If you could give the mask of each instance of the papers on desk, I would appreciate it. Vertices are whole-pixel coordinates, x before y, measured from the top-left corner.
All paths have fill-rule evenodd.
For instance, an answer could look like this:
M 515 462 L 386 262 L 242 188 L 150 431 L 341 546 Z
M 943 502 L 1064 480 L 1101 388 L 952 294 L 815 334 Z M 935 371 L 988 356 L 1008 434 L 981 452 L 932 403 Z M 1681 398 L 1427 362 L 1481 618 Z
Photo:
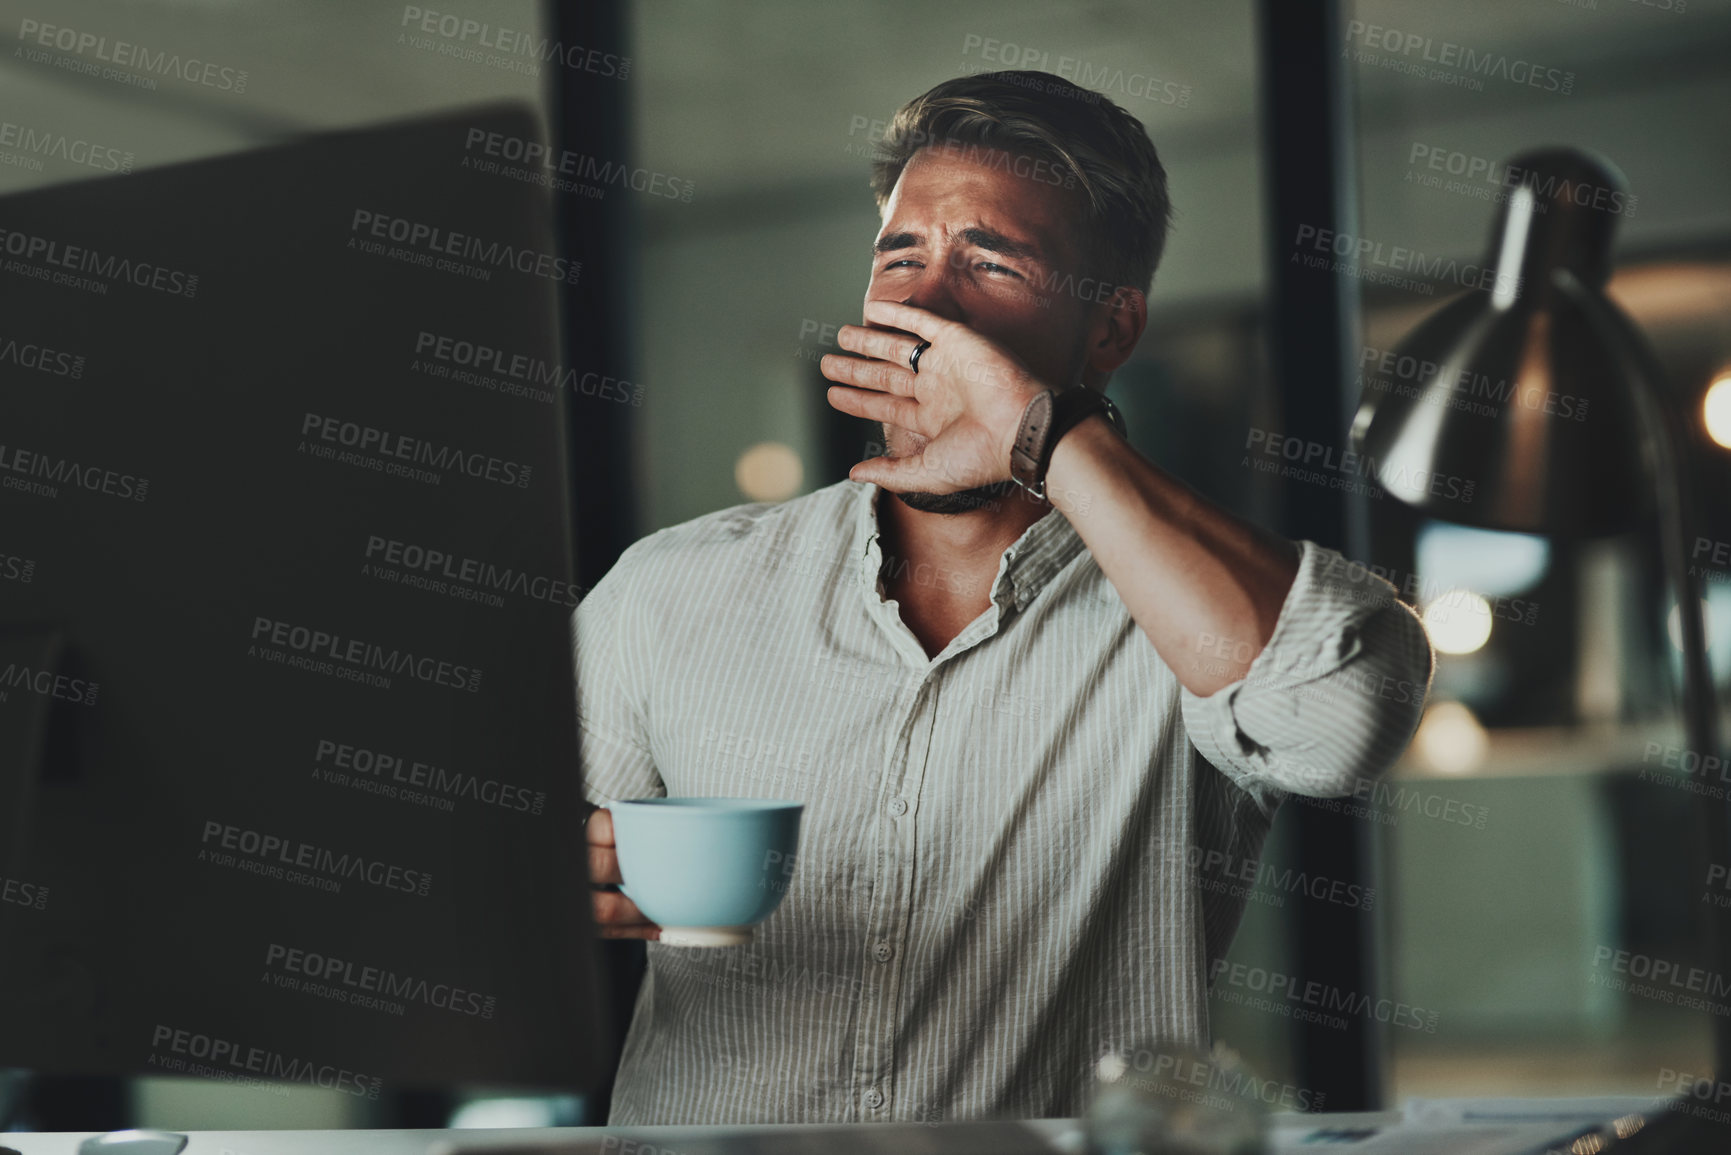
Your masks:
M 1410 1124 L 1437 1126 L 1479 1123 L 1555 1123 L 1565 1126 L 1574 1123 L 1582 1125 L 1614 1119 L 1627 1114 L 1657 1115 L 1663 1112 L 1669 1100 L 1663 1097 L 1635 1096 L 1601 1096 L 1563 1099 L 1408 1099 L 1403 1108 L 1404 1120 Z
M 1315 1153 L 1336 1151 L 1349 1155 L 1530 1155 L 1625 1115 L 1640 1114 L 1651 1118 L 1663 1112 L 1666 1102 L 1664 1098 L 1615 1096 L 1573 1099 L 1408 1099 L 1398 1123 L 1356 1126 L 1348 1115 L 1310 1127 L 1300 1123 L 1275 1130 L 1270 1151 L 1277 1153 Z
M 1343 1155 L 1532 1155 L 1560 1137 L 1570 1134 L 1576 1129 L 1545 1124 L 1487 1125 L 1424 1127 L 1404 1123 L 1365 1130 L 1339 1126 L 1276 1133 L 1270 1151 L 1280 1155 L 1290 1152 L 1313 1155 L 1339 1151 Z

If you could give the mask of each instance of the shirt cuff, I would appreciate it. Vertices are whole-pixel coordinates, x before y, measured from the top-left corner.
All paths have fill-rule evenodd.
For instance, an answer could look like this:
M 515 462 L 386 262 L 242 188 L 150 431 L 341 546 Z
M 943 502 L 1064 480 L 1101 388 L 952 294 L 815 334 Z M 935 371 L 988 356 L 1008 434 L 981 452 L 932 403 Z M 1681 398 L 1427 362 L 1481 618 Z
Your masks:
M 1303 541 L 1299 569 L 1269 639 L 1241 679 L 1204 698 L 1181 689 L 1184 716 L 1193 740 L 1205 758 L 1241 783 L 1251 778 L 1286 791 L 1322 796 L 1349 793 L 1361 778 L 1380 774 L 1411 736 L 1428 689 L 1432 659 L 1429 644 L 1415 614 L 1398 599 L 1394 586 L 1333 550 Z

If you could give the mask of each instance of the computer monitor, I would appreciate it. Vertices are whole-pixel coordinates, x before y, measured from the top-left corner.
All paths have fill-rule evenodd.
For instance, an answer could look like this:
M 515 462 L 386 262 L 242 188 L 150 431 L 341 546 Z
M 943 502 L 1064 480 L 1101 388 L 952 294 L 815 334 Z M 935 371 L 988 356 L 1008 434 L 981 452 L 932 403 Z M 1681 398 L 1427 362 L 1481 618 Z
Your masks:
M 384 1089 L 470 1082 L 582 1090 L 598 1083 L 606 1060 L 581 831 L 569 616 L 575 603 L 567 422 L 582 358 L 560 356 L 559 290 L 584 274 L 554 243 L 548 194 L 532 161 L 541 132 L 527 108 L 495 106 L 11 196 L 0 203 L 0 818 L 0 1063 L 50 1072 L 205 1076 L 235 1082 L 284 1080 L 374 1098 Z

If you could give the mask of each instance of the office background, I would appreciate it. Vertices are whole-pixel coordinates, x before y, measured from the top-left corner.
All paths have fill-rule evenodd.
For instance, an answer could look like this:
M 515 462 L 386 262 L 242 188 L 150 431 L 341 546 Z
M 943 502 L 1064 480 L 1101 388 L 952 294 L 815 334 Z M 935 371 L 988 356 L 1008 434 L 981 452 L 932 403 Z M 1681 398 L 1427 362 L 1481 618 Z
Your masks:
M 1165 161 L 1177 214 L 1140 351 L 1112 383 L 1139 448 L 1210 496 L 1274 527 L 1292 486 L 1246 465 L 1249 437 L 1285 427 L 1266 344 L 1272 262 L 1303 247 L 1269 232 L 1266 64 L 1251 0 L 1070 3 L 639 3 L 549 7 L 526 0 L 464 4 L 464 14 L 509 27 L 608 29 L 607 49 L 630 61 L 603 109 L 574 106 L 549 77 L 457 58 L 408 40 L 404 6 L 324 0 L 103 3 L 5 0 L 0 28 L 41 20 L 167 44 L 249 73 L 244 92 L 184 86 L 147 92 L 0 54 L 3 118 L 112 144 L 140 168 L 256 147 L 288 136 L 506 99 L 531 103 L 553 124 L 592 113 L 661 192 L 607 189 L 618 246 L 596 291 L 623 324 L 607 368 L 641 404 L 589 402 L 616 455 L 590 486 L 584 562 L 589 577 L 632 538 L 744 500 L 781 500 L 830 483 L 870 450 L 871 429 L 829 413 L 817 364 L 840 324 L 857 322 L 877 220 L 865 175 L 875 136 L 900 103 L 951 75 L 1019 66 L 1067 73 L 1140 117 Z M 1424 1027 L 1361 1020 L 1342 1033 L 1374 1051 L 1381 1095 L 1659 1093 L 1663 1071 L 1707 1069 L 1710 1031 L 1701 1013 L 1604 986 L 1601 951 L 1696 962 L 1688 871 L 1676 848 L 1690 793 L 1645 780 L 1676 746 L 1675 659 L 1652 541 L 1642 534 L 1576 544 L 1463 533 L 1379 509 L 1399 524 L 1377 541 L 1413 542 L 1370 557 L 1413 591 L 1443 652 L 1427 724 L 1381 796 L 1358 799 L 1369 858 L 1352 916 L 1369 926 L 1364 986 L 1427 1014 Z M 1619 211 L 1615 297 L 1650 334 L 1708 450 L 1708 388 L 1731 371 L 1731 2 L 1361 0 L 1342 7 L 1359 237 L 1460 262 L 1483 262 L 1497 205 L 1496 167 L 1521 150 L 1553 143 L 1595 149 L 1622 169 L 1633 197 Z M 1291 813 L 1282 816 L 1232 956 L 1243 986 L 1216 986 L 1215 1033 L 1263 1074 L 1313 1092 L 1322 1078 L 1302 1037 L 1327 1030 L 1257 1008 L 1253 975 L 1288 972 L 1295 928 L 1340 906 L 1289 882 Z M 136 1123 L 187 1128 L 380 1125 L 339 1096 L 145 1080 L 129 1090 Z M 1421 275 L 1425 288 L 1360 279 L 1361 364 L 1369 365 L 1462 285 Z M 470 1121 L 531 1123 L 593 1110 L 454 1087 L 448 1104 Z M 0 193 L 103 176 L 98 170 L 0 147 Z M 1698 463 L 1701 534 L 1731 540 L 1727 453 Z M 1731 676 L 1731 566 L 1709 585 L 1713 663 L 1721 697 Z M 1504 64 L 1440 79 L 1425 62 L 1449 44 Z

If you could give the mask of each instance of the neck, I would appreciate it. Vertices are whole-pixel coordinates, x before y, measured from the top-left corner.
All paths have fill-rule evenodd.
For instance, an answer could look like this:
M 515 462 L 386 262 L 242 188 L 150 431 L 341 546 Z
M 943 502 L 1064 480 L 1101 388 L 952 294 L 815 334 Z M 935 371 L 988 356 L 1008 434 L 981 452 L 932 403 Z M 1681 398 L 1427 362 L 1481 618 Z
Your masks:
M 989 505 L 966 513 L 952 514 L 929 513 L 912 509 L 892 494 L 879 489 L 876 506 L 880 533 L 886 554 L 919 562 L 929 562 L 957 570 L 988 568 L 994 572 L 1004 550 L 1022 536 L 1026 529 L 1053 509 L 1048 502 L 1032 500 L 1019 487 L 1013 487 Z

